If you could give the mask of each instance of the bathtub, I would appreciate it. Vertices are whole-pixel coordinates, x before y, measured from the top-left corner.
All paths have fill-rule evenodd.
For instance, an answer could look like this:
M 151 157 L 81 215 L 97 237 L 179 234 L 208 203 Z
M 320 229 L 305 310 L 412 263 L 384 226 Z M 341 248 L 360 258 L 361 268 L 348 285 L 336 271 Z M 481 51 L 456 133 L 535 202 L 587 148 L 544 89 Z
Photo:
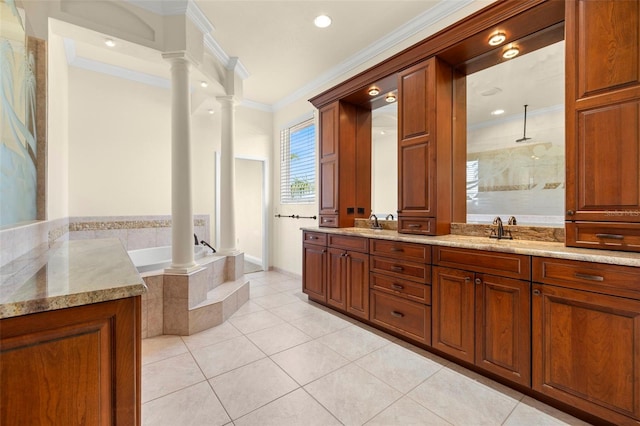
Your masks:
M 168 267 L 171 265 L 172 253 L 171 246 L 162 246 L 160 247 L 155 247 L 128 251 L 129 256 L 136 267 L 139 273 L 163 269 Z M 202 258 L 206 253 L 206 248 L 202 246 L 194 246 L 194 258 L 197 259 Z

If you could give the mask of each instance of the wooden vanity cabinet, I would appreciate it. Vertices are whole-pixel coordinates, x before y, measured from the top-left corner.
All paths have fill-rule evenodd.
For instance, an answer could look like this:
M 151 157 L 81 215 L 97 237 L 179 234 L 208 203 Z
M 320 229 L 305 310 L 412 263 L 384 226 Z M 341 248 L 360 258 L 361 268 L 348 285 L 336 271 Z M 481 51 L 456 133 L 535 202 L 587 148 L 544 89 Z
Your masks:
M 307 294 L 310 299 L 320 302 L 326 302 L 326 290 L 327 238 L 326 234 L 314 232 L 303 231 L 303 292 Z
M 355 218 L 366 218 L 370 217 L 371 201 L 371 110 L 342 101 L 337 101 L 321 108 L 319 112 L 319 131 L 320 181 L 319 187 L 320 227 L 349 227 L 354 225 Z
M 369 319 L 369 271 L 368 238 L 328 234 L 327 282 L 327 289 L 326 304 L 365 320 Z
M 449 233 L 452 214 L 451 204 L 452 182 L 452 118 L 453 75 L 451 67 L 436 57 L 427 60 L 398 73 L 398 232 L 415 234 L 438 235 Z
M 127 298 L 3 319 L 0 324 L 0 424 L 7 426 L 16 425 L 71 424 L 104 425 L 141 425 L 141 296 Z
M 371 322 L 421 343 L 431 345 L 431 246 L 425 245 L 383 240 L 370 239 L 370 267 L 371 309 L 370 318 Z
M 547 258 L 533 258 L 532 339 L 533 352 L 532 361 L 533 389 L 558 400 L 619 425 L 637 425 L 640 420 L 640 305 L 640 272 L 635 268 Z
M 432 310 L 432 347 L 517 383 L 530 387 L 530 261 L 528 256 L 443 247 L 434 247 Z
M 566 246 L 633 251 L 640 251 L 640 3 L 636 1 L 601 0 L 566 0 L 566 168 Z

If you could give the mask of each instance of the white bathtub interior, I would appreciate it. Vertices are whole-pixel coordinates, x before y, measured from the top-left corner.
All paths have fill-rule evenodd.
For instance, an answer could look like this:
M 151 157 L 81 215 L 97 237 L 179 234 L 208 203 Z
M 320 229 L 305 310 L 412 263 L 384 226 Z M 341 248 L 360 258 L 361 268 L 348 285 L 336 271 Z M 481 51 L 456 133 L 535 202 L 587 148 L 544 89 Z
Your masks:
M 163 246 L 159 247 L 155 247 L 128 251 L 129 256 L 136 267 L 139 273 L 163 269 L 171 265 L 172 253 L 172 246 Z M 194 246 L 194 258 L 199 259 L 211 253 L 211 250 L 202 246 Z

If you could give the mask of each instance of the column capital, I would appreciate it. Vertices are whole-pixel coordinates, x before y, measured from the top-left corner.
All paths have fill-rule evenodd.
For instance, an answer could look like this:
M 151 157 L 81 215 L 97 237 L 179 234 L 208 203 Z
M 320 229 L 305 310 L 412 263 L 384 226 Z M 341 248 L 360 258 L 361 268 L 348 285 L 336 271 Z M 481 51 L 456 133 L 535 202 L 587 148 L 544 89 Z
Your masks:
M 216 100 L 222 104 L 227 104 L 233 106 L 237 105 L 237 100 L 236 96 L 232 95 L 224 95 L 222 96 L 218 96 L 217 95 Z
M 172 63 L 177 62 L 183 62 L 189 64 L 197 65 L 200 63 L 187 51 L 176 51 L 172 52 L 162 52 L 162 58 Z

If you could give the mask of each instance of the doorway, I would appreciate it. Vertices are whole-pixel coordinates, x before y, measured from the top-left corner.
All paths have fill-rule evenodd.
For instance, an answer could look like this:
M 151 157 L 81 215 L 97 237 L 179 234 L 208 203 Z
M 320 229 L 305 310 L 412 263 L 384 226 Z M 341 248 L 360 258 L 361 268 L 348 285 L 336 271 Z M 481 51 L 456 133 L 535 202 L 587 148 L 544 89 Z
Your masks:
M 266 163 L 264 159 L 244 157 L 235 157 L 235 200 L 236 248 L 244 253 L 245 263 L 245 273 L 267 270 L 267 232 L 266 225 L 267 221 L 266 184 Z

